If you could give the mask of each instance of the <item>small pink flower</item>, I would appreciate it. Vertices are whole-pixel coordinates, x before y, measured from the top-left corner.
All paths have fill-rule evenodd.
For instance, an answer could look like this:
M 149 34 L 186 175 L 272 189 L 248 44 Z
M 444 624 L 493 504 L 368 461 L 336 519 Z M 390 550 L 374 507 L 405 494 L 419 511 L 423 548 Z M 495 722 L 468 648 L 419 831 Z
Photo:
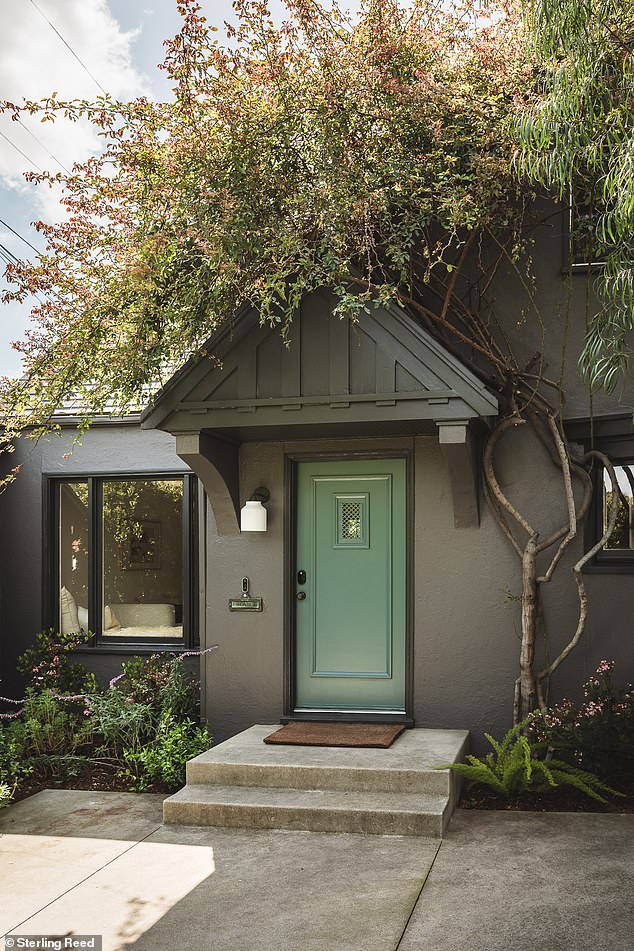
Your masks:
M 605 674 L 611 672 L 615 667 L 614 661 L 602 660 L 599 664 L 596 670 L 596 674 Z

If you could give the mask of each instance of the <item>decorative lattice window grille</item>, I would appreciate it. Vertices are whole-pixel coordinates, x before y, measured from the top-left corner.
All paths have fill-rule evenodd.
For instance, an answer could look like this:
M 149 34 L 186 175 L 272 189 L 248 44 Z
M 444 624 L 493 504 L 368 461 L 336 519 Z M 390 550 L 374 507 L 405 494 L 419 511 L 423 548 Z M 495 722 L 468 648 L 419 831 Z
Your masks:
M 369 500 L 367 494 L 361 495 L 337 495 L 334 510 L 335 520 L 334 547 L 368 547 L 368 522 Z

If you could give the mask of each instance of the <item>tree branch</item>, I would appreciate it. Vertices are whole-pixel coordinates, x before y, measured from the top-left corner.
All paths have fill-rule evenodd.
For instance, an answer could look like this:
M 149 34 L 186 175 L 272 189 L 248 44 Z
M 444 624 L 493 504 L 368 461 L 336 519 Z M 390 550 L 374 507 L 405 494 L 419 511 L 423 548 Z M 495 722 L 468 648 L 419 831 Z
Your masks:
M 568 452 L 568 461 L 571 470 L 583 484 L 583 496 L 576 517 L 577 524 L 585 515 L 591 502 L 593 487 L 591 478 L 587 470 L 577 463 L 571 460 Z M 561 461 L 558 453 L 553 450 L 552 442 L 545 433 L 543 421 L 537 413 L 531 413 L 528 418 L 534 431 L 546 449 L 554 465 L 561 468 Z M 540 544 L 540 551 L 545 550 L 555 543 L 566 534 L 568 527 L 564 526 L 556 531 Z
M 501 420 L 490 435 L 485 447 L 483 460 L 485 477 L 492 494 L 498 502 L 527 533 L 531 537 L 536 539 L 539 535 L 504 494 L 496 478 L 493 465 L 493 454 L 496 444 L 504 433 L 512 427 L 526 425 L 526 420 L 514 415 Z
M 516 552 L 519 558 L 522 559 L 523 555 L 522 549 L 513 535 L 509 525 L 500 510 L 500 508 L 493 495 L 487 480 L 485 479 L 486 496 L 494 516 L 500 528 Z
M 553 573 L 565 550 L 576 536 L 576 527 L 577 523 L 576 510 L 568 452 L 553 416 L 549 414 L 547 418 L 550 431 L 557 450 L 564 484 L 564 488 L 568 511 L 568 525 L 565 530 L 565 534 L 557 549 L 545 574 L 537 579 L 540 584 L 550 582 Z M 536 548 L 539 553 L 554 543 L 547 539 Z
M 451 279 L 448 286 L 439 320 L 445 321 L 450 303 L 457 280 L 462 270 L 468 253 L 477 233 L 476 231 L 472 231 L 469 237 L 465 243 L 461 254 L 457 264 L 454 269 Z
M 583 578 L 582 571 L 584 567 L 608 542 L 615 528 L 618 506 L 612 505 L 608 524 L 600 540 L 587 551 L 576 563 L 573 567 L 573 571 L 578 591 L 580 606 L 577 627 L 572 638 L 556 658 L 543 670 L 538 675 L 537 680 L 538 684 L 550 677 L 575 648 L 581 638 L 586 626 L 588 609 L 588 598 Z M 591 450 L 584 456 L 584 461 L 590 458 L 595 458 L 602 462 L 609 474 L 612 486 L 613 495 L 616 496 L 618 488 L 618 480 L 612 464 L 606 455 L 596 450 Z

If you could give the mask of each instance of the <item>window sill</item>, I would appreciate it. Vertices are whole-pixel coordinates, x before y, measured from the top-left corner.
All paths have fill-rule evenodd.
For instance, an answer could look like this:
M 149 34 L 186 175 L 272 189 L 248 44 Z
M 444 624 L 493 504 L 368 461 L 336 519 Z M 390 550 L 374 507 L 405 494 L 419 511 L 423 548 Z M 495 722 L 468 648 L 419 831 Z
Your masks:
M 634 559 L 630 560 L 624 560 L 621 562 L 609 561 L 592 563 L 584 567 L 583 574 L 634 574 Z
M 183 644 L 175 645 L 173 643 L 161 642 L 138 644 L 120 642 L 105 645 L 101 644 L 93 646 L 83 646 L 72 653 L 77 654 L 85 654 L 89 655 L 98 654 L 110 655 L 115 654 L 141 655 L 167 652 L 175 654 L 181 654 L 190 651 L 197 651 L 201 649 L 197 646 L 191 647 Z
M 585 276 L 589 273 L 597 273 L 604 269 L 605 265 L 603 262 L 593 262 L 591 263 L 575 263 L 563 266 L 561 272 L 563 276 L 573 275 L 574 276 Z

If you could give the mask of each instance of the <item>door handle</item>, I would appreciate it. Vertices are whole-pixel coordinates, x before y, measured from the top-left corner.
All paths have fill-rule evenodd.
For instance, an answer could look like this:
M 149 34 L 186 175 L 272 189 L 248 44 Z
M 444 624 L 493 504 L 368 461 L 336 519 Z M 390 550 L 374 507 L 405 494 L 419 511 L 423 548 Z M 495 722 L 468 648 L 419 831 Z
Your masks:
M 303 591 L 301 591 L 296 594 L 296 597 L 298 601 L 302 601 L 306 599 L 306 593 Z

